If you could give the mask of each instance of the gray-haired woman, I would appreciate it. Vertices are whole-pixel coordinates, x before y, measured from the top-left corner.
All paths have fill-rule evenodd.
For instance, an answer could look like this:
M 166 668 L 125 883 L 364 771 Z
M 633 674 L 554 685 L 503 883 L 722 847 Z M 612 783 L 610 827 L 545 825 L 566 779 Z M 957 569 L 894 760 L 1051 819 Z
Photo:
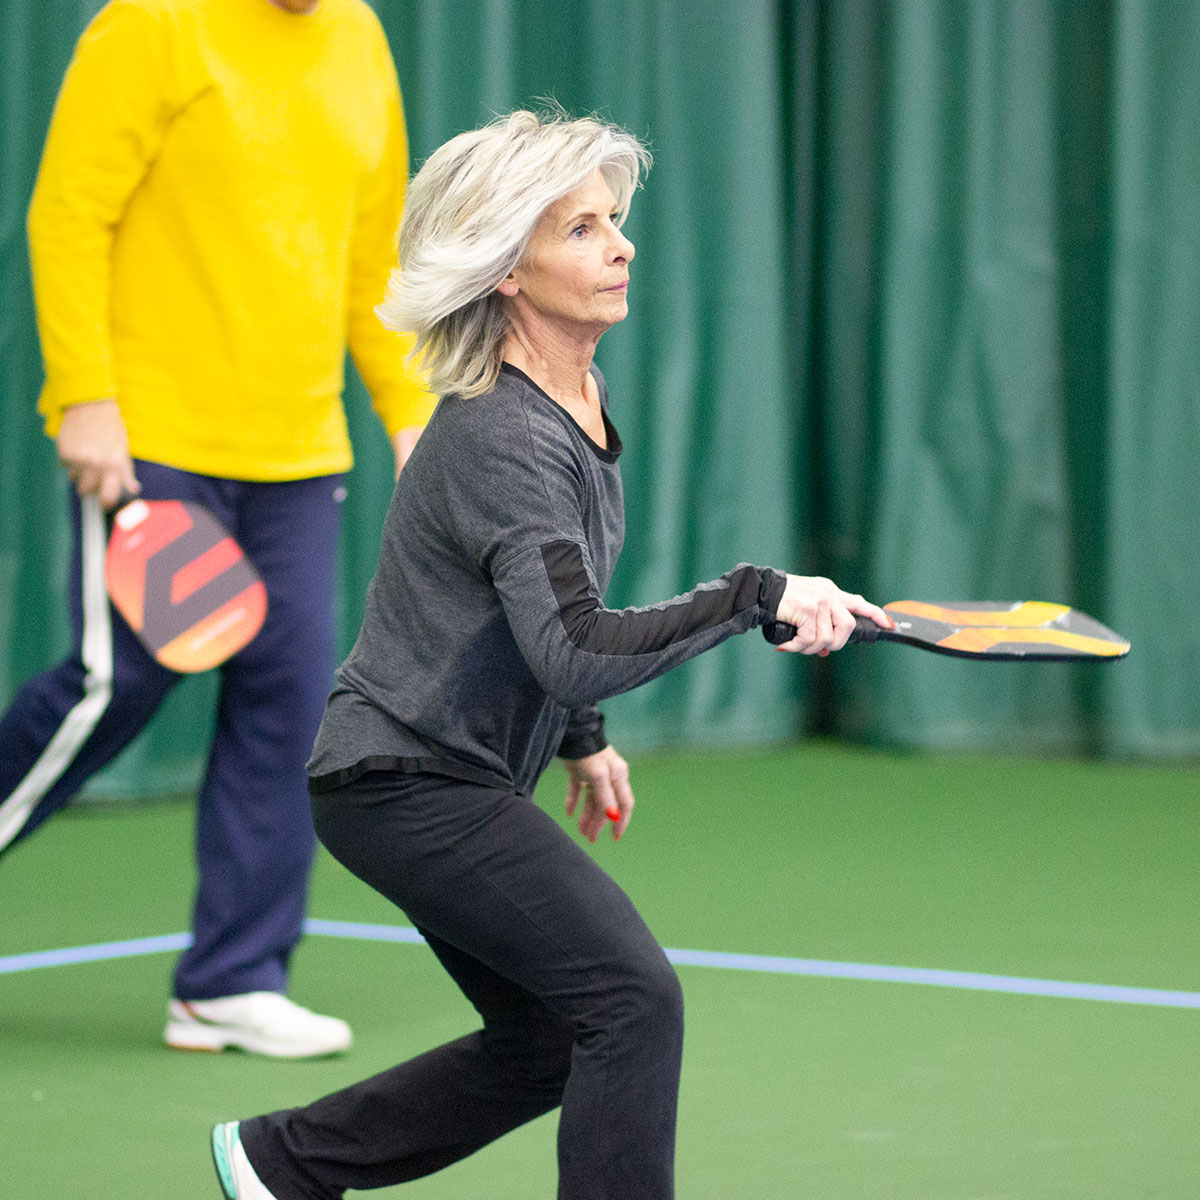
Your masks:
M 746 565 L 665 603 L 617 611 L 603 604 L 624 529 L 618 438 L 593 352 L 602 333 L 625 317 L 633 247 L 620 229 L 649 154 L 630 134 L 595 120 L 518 112 L 440 147 L 412 182 L 399 241 L 399 266 L 380 314 L 386 324 L 413 332 L 442 401 L 397 483 L 359 638 L 337 677 L 309 767 L 316 831 L 335 858 L 403 909 L 482 1017 L 482 1029 L 300 1109 L 216 1126 L 212 1149 L 228 1200 L 324 1200 L 432 1173 L 561 1104 L 558 1147 L 560 1200 L 664 1200 L 672 1196 L 675 1119 L 682 1040 L 682 999 L 675 972 L 625 894 L 531 798 L 538 778 L 556 753 L 567 761 L 567 810 L 593 842 L 608 820 L 621 837 L 635 807 L 626 763 L 606 741 L 596 702 L 639 685 L 730 637 L 777 618 L 799 628 L 786 650 L 823 654 L 845 645 L 857 613 L 889 625 L 883 611 L 829 582 Z

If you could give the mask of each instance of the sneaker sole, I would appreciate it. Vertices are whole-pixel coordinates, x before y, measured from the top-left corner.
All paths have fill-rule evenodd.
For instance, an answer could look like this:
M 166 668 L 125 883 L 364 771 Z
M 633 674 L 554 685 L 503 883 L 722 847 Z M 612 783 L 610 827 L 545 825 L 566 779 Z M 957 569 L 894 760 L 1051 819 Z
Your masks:
M 231 1048 L 271 1057 L 296 1059 L 326 1057 L 342 1053 L 350 1049 L 350 1042 L 336 1042 L 321 1046 L 301 1045 L 277 1041 L 268 1037 L 220 1026 L 208 1026 L 192 1023 L 169 1022 L 163 1037 L 168 1047 L 183 1051 L 217 1053 Z
M 224 1200 L 237 1200 L 236 1191 L 229 1155 L 228 1125 L 224 1123 L 215 1125 L 211 1134 L 210 1146 L 214 1165 L 222 1191 Z

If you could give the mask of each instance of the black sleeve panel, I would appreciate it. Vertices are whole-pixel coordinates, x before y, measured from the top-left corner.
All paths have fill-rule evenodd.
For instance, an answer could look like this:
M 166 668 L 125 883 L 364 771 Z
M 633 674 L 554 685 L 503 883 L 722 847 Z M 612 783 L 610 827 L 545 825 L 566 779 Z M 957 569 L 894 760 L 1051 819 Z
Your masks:
M 577 648 L 596 655 L 635 655 L 651 653 L 723 624 L 744 610 L 755 608 L 774 613 L 783 592 L 783 580 L 780 573 L 743 564 L 715 582 L 698 587 L 686 596 L 657 605 L 618 611 L 605 609 L 591 584 L 579 544 L 571 541 L 554 541 L 541 546 L 542 559 L 559 608 L 560 617 L 569 641 Z

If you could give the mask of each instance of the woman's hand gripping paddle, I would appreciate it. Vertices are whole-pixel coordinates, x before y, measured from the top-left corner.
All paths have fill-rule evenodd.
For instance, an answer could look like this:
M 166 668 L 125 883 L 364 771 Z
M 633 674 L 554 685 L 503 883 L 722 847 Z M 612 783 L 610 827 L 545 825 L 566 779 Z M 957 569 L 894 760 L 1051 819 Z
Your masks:
M 204 507 L 187 501 L 126 499 L 114 513 L 106 558 L 106 579 L 109 596 L 136 636 L 158 662 L 176 672 L 195 673 L 220 664 L 247 644 L 260 630 L 268 608 L 265 585 L 235 540 Z

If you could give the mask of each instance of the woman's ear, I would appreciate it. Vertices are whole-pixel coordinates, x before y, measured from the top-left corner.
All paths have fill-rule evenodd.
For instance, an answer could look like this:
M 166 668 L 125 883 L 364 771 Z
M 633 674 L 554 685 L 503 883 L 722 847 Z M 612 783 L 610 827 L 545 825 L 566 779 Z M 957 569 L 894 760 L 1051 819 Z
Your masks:
M 511 298 L 516 296 L 520 290 L 519 285 L 515 278 L 514 274 L 509 273 L 497 286 L 496 290 L 502 295 Z

